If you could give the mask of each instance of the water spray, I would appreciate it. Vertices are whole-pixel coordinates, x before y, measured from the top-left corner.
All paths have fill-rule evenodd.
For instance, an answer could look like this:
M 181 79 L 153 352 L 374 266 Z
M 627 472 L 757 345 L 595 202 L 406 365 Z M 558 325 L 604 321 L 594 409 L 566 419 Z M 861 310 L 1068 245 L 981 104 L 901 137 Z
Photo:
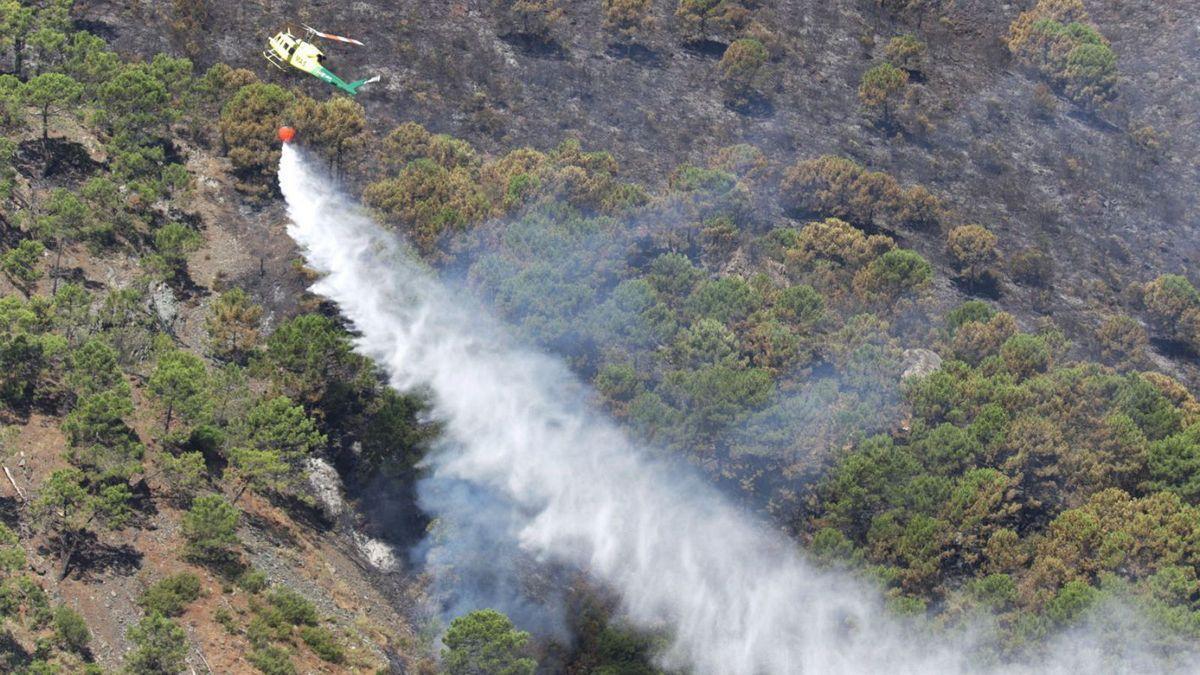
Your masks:
M 310 265 L 324 275 L 311 290 L 334 301 L 357 330 L 356 349 L 376 362 L 399 391 L 424 390 L 444 429 L 443 439 L 428 458 L 430 475 L 425 493 L 441 495 L 422 504 L 437 517 L 495 522 L 501 535 L 535 558 L 584 570 L 619 597 L 620 616 L 637 626 L 667 633 L 668 645 L 658 657 L 662 665 L 702 674 L 817 673 L 946 673 L 970 671 L 969 644 L 932 638 L 929 627 L 898 622 L 886 612 L 878 595 L 850 576 L 815 569 L 798 553 L 793 542 L 739 510 L 689 469 L 651 457 L 608 419 L 588 406 L 586 389 L 560 361 L 515 343 L 478 305 L 438 282 L 406 249 L 307 165 L 293 143 L 283 146 L 279 177 L 291 221 L 288 231 L 304 251 Z M 1088 669 L 1088 652 L 1038 665 L 1039 672 Z M 491 496 L 486 514 L 468 492 L 436 487 L 469 485 Z M 462 541 L 461 546 L 479 545 L 482 558 L 489 554 L 488 542 Z

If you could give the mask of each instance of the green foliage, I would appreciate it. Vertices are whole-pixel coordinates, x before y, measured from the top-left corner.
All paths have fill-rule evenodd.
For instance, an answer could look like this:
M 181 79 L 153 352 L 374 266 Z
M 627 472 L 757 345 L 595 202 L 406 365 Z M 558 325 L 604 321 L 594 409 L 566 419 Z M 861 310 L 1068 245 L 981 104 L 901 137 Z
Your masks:
M 117 73 L 102 81 L 97 90 L 103 122 L 112 136 L 124 145 L 145 145 L 159 138 L 173 119 L 176 110 L 170 106 L 170 95 L 165 85 L 143 64 L 126 64 Z
M 284 587 L 277 587 L 269 594 L 267 599 L 271 606 L 281 613 L 282 619 L 294 626 L 317 626 L 319 619 L 315 606 L 311 602 L 294 590 Z
M 766 47 L 759 40 L 744 38 L 735 41 L 726 49 L 719 64 L 720 82 L 725 93 L 727 102 L 735 108 L 746 104 L 751 96 L 760 95 L 765 82 L 765 66 L 769 57 Z
M 995 268 L 999 257 L 996 247 L 997 237 L 980 225 L 962 225 L 951 230 L 947 238 L 947 248 L 959 272 L 965 279 L 975 282 L 983 281 L 993 278 L 996 272 Z
M 313 419 L 306 414 L 303 407 L 281 396 L 262 401 L 251 409 L 247 416 L 239 424 L 235 433 L 240 444 L 254 449 L 274 452 L 287 462 L 297 465 L 323 448 L 327 438 L 319 432 Z
M 53 618 L 56 642 L 64 649 L 80 654 L 86 654 L 91 639 L 91 635 L 84 619 L 78 612 L 65 605 L 60 605 L 55 608 Z
M 247 659 L 253 666 L 266 675 L 294 675 L 298 672 L 291 660 L 289 651 L 279 646 L 268 645 L 256 648 L 247 654 Z
M 5 252 L 0 260 L 0 266 L 8 278 L 28 295 L 31 289 L 32 284 L 42 277 L 42 271 L 37 267 L 46 249 L 41 242 L 31 239 L 24 239 L 15 247 Z
M 211 306 L 205 325 L 208 333 L 210 347 L 214 355 L 220 359 L 244 364 L 260 340 L 259 330 L 263 311 L 262 307 L 252 302 L 247 294 L 241 288 L 234 288 L 221 294 Z
M 921 256 L 914 251 L 903 249 L 894 249 L 886 252 L 871 262 L 855 279 L 855 284 L 864 297 L 889 302 L 895 301 L 904 294 L 918 292 L 928 286 L 933 276 L 932 266 Z
M 869 69 L 862 76 L 858 91 L 859 100 L 865 109 L 880 116 L 885 123 L 890 123 L 894 112 L 903 95 L 909 79 L 909 73 L 885 61 Z
M 303 314 L 284 322 L 268 337 L 260 366 L 272 382 L 288 396 L 305 403 L 312 404 L 324 401 L 329 403 L 330 388 L 333 384 L 354 377 L 348 372 L 360 366 L 352 354 L 349 341 L 344 331 L 329 318 L 318 314 Z
M 250 569 L 246 569 L 237 579 L 237 584 L 249 593 L 256 594 L 261 592 L 267 588 L 268 581 L 265 573 L 260 570 Z
M 653 7 L 651 0 L 604 0 L 603 6 L 604 12 L 604 28 L 615 33 L 624 40 L 634 40 L 640 36 L 653 30 L 657 23 L 652 14 Z
M 305 625 L 300 628 L 301 639 L 322 659 L 331 663 L 342 663 L 345 659 L 344 649 L 333 634 L 323 627 Z
M 0 522 L 0 579 L 23 568 L 26 560 L 24 550 L 17 535 L 6 525 Z
M 294 101 L 294 95 L 275 84 L 251 83 L 239 89 L 222 109 L 219 124 L 220 134 L 228 156 L 240 181 L 238 188 L 250 194 L 263 195 L 274 178 L 280 155 L 279 144 L 275 136 L 276 130 L 285 123 L 284 115 Z
M 185 505 L 189 505 L 194 496 L 202 489 L 206 482 L 208 474 L 204 457 L 201 452 L 184 452 L 178 455 L 167 453 L 161 454 L 160 461 L 164 486 L 176 502 Z
M 83 85 L 85 93 L 89 98 L 95 98 L 100 84 L 111 80 L 121 67 L 120 57 L 110 50 L 102 38 L 85 31 L 79 31 L 72 34 L 65 48 L 66 60 L 64 66 L 67 73 Z
M 67 457 L 76 466 L 108 476 L 124 478 L 140 469 L 144 450 L 135 433 L 124 420 L 134 412 L 133 403 L 127 387 L 118 386 L 80 399 L 77 406 L 65 418 L 62 428 L 70 444 Z
M 160 675 L 164 673 L 177 673 L 183 670 L 188 649 L 187 636 L 184 629 L 171 620 L 157 613 L 152 613 L 128 630 L 127 637 L 134 646 L 134 650 L 125 658 L 125 669 L 133 675 Z
M 146 264 L 166 281 L 177 282 L 187 277 L 187 255 L 200 247 L 202 243 L 201 236 L 194 230 L 177 222 L 169 222 L 155 231 L 153 239 L 155 253 L 145 259 Z
M 927 45 L 910 33 L 891 38 L 885 48 L 885 56 L 889 62 L 910 73 L 922 71 L 927 53 Z
M 189 572 L 183 572 L 165 578 L 146 589 L 138 601 L 139 606 L 149 614 L 160 614 L 167 617 L 173 617 L 182 614 L 190 603 L 200 597 L 201 593 L 200 579 L 196 575 Z
M 1033 8 L 1021 14 L 1011 25 L 1007 41 L 1010 50 L 1020 62 L 1036 71 L 1078 104 L 1087 108 L 1098 108 L 1115 98 L 1117 77 L 1116 58 L 1107 41 L 1089 21 L 1081 3 L 1058 0 L 1040 0 Z
M 42 123 L 43 139 L 48 138 L 49 120 L 53 116 L 69 110 L 71 105 L 79 98 L 83 89 L 81 85 L 69 76 L 59 73 L 43 73 L 27 81 L 22 88 L 22 97 L 25 102 L 38 110 Z
M 492 673 L 498 675 L 532 675 L 537 665 L 533 659 L 525 655 L 529 634 L 516 629 L 508 618 L 495 610 L 485 609 L 475 611 L 453 620 L 443 640 L 442 663 L 448 675 L 471 675 L 477 673 Z
M 234 554 L 233 548 L 239 544 L 237 528 L 240 517 L 240 511 L 219 495 L 204 495 L 194 499 L 190 509 L 183 519 L 182 528 L 188 547 L 188 554 L 198 560 L 210 563 L 219 563 L 227 560 Z
M 1193 504 L 1200 499 L 1200 424 L 1194 424 L 1186 430 L 1160 439 L 1150 445 L 1147 459 L 1151 482 L 1151 489 L 1160 490 L 1170 490 Z
M 927 228 L 938 222 L 940 206 L 936 198 L 919 186 L 905 189 L 890 175 L 880 172 L 872 172 L 848 159 L 827 155 L 815 159 L 800 161 L 785 172 L 782 184 L 784 207 L 800 215 L 839 218 L 856 225 L 905 224 Z
M 17 624 L 27 628 L 39 630 L 52 623 L 53 617 L 48 598 L 43 588 L 28 575 L 21 575 L 5 579 L 0 585 L 0 619 L 14 619 Z
M 63 576 L 68 571 L 73 556 L 83 537 L 96 525 L 116 529 L 123 527 L 132 516 L 131 502 L 133 494 L 125 483 L 89 483 L 82 471 L 73 468 L 55 471 L 44 482 L 37 497 L 30 505 L 30 512 L 34 520 L 47 532 L 55 535 L 52 546 L 61 561 Z
M 297 473 L 291 464 L 285 461 L 279 452 L 274 450 L 258 450 L 250 448 L 235 447 L 229 451 L 231 474 L 242 484 L 234 498 L 238 500 L 248 487 L 260 493 L 286 494 L 299 490 L 299 482 Z
M 189 427 L 202 420 L 209 403 L 207 382 L 208 372 L 204 362 L 194 354 L 180 349 L 170 349 L 160 355 L 147 383 L 150 391 L 155 397 L 162 414 L 164 435 L 171 433 L 172 422 L 177 421 Z
M 25 406 L 31 403 L 40 384 L 57 358 L 66 347 L 61 338 L 45 332 L 49 322 L 45 305 L 36 302 L 24 303 L 15 296 L 0 298 L 0 399 L 12 406 Z

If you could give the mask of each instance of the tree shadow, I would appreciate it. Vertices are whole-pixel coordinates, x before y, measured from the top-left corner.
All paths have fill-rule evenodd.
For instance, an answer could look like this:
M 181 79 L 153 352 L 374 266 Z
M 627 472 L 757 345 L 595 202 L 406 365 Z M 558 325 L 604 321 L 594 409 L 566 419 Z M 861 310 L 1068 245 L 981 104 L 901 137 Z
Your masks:
M 259 531 L 267 541 L 274 546 L 287 547 L 296 547 L 299 543 L 295 536 L 283 526 L 250 511 L 243 511 L 242 520 L 248 525 Z
M 635 43 L 613 42 L 606 47 L 606 54 L 612 58 L 629 60 L 646 67 L 658 68 L 663 65 L 663 55 L 658 51 L 641 44 Z
M 0 672 L 7 672 L 11 673 L 20 672 L 32 662 L 32 656 L 16 639 L 10 629 L 4 629 L 0 634 Z
M 1154 337 L 1150 341 L 1153 348 L 1160 354 L 1173 360 L 1200 360 L 1200 354 L 1188 344 L 1182 341 L 1170 338 Z
M 144 555 L 130 544 L 113 545 L 101 542 L 94 532 L 86 532 L 79 535 L 80 539 L 72 559 L 69 573 L 76 580 L 87 582 L 97 581 L 104 575 L 131 576 L 141 568 Z
M 549 37 L 536 34 L 520 32 L 513 32 L 500 35 L 500 39 L 514 47 L 522 54 L 529 57 L 556 60 L 561 60 L 566 58 L 567 53 L 560 43 Z
M 50 138 L 24 141 L 19 145 L 17 155 L 17 169 L 25 176 L 39 175 L 43 178 L 59 177 L 81 179 L 101 168 L 101 164 L 91 159 L 84 145 L 62 138 Z
M 728 44 L 720 41 L 709 39 L 698 39 L 682 43 L 685 50 L 700 57 L 712 59 L 720 59 L 728 48 Z
M 998 278 L 994 275 L 988 275 L 979 279 L 969 279 L 962 277 L 954 277 L 952 281 L 956 288 L 968 296 L 981 297 L 991 300 L 999 300 L 1002 294 L 1002 289 Z
M 726 102 L 726 107 L 730 110 L 746 117 L 761 119 L 765 119 L 773 117 L 775 113 L 775 106 L 769 97 L 759 93 L 751 93 L 742 96 L 738 101 Z
M 14 531 L 18 529 L 20 520 L 20 504 L 18 498 L 14 497 L 0 497 L 0 522 Z
M 132 486 L 132 498 L 130 502 L 130 507 L 133 512 L 132 525 L 136 527 L 144 527 L 152 517 L 159 513 L 152 493 L 146 480 L 142 479 Z

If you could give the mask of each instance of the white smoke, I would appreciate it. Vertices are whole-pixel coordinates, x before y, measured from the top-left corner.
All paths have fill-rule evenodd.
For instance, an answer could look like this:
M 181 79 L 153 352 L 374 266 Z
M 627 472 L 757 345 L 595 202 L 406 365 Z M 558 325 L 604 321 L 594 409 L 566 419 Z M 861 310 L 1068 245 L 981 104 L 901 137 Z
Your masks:
M 890 620 L 876 596 L 851 579 L 814 569 L 796 552 L 792 543 L 733 507 L 712 488 L 682 467 L 654 460 L 608 420 L 586 406 L 584 389 L 559 361 L 511 343 L 479 307 L 438 283 L 397 241 L 336 192 L 322 176 L 309 170 L 298 151 L 285 145 L 279 177 L 292 222 L 288 233 L 302 246 L 311 265 L 325 275 L 312 290 L 336 302 L 359 332 L 356 348 L 382 366 L 397 389 L 427 391 L 447 441 L 430 459 L 433 476 L 445 485 L 469 485 L 489 495 L 492 507 L 506 512 L 478 514 L 483 522 L 497 522 L 498 533 L 541 561 L 579 567 L 618 595 L 623 616 L 640 627 L 663 630 L 671 637 L 661 664 L 702 674 L 967 672 L 969 647 L 932 639 L 926 629 Z M 471 508 L 478 502 L 456 498 L 450 489 L 434 508 Z M 1074 663 L 1042 664 L 1039 670 L 1074 670 L 1092 658 L 1084 653 Z

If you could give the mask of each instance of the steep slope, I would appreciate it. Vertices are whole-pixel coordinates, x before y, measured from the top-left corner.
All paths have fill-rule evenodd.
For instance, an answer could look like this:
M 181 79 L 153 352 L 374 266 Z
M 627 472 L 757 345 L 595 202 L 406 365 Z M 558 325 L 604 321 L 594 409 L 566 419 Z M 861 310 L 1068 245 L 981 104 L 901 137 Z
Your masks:
M 1006 258 L 1029 248 L 1050 255 L 1057 278 L 1051 291 L 1005 280 L 996 301 L 1026 322 L 1051 314 L 1087 352 L 1094 352 L 1093 334 L 1107 311 L 1122 304 L 1126 286 L 1166 273 L 1189 273 L 1197 259 L 1200 217 L 1193 197 L 1200 185 L 1193 104 L 1185 93 L 1195 89 L 1195 26 L 1188 2 L 1085 3 L 1100 31 L 1113 41 L 1121 73 L 1116 104 L 1095 117 L 1063 99 L 1048 120 L 1037 114 L 1033 97 L 1038 81 L 1012 61 L 1002 41 L 1023 6 L 965 1 L 928 5 L 898 17 L 868 2 L 753 2 L 750 15 L 770 34 L 778 57 L 769 64 L 769 110 L 741 115 L 723 104 L 716 59 L 734 34 L 713 30 L 709 42 L 687 44 L 673 3 L 652 3 L 657 27 L 641 34 L 642 58 L 622 58 L 597 3 L 558 2 L 563 14 L 544 44 L 515 35 L 500 6 L 485 2 L 360 4 L 335 8 L 294 2 L 261 6 L 208 1 L 206 18 L 187 35 L 145 27 L 170 24 L 171 6 L 141 7 L 135 21 L 120 4 L 79 3 L 78 20 L 111 36 L 118 48 L 145 55 L 193 44 L 200 64 L 220 60 L 249 67 L 272 80 L 298 85 L 293 75 L 271 71 L 258 58 L 258 43 L 290 19 L 362 36 L 370 46 L 367 50 L 331 49 L 335 65 L 345 73 L 385 73 L 385 82 L 361 97 L 377 130 L 413 119 L 495 151 L 526 144 L 544 148 L 569 135 L 613 152 L 630 175 L 657 180 L 681 161 L 698 161 L 720 147 L 743 141 L 759 145 L 778 163 L 830 153 L 846 155 L 910 182 L 924 184 L 954 208 L 947 224 L 980 223 L 997 233 Z M 913 31 L 930 46 L 919 109 L 933 128 L 916 134 L 879 130 L 860 113 L 855 93 L 862 73 L 878 60 L 889 36 Z M 948 266 L 939 235 L 903 231 L 899 234 L 927 257 Z M 1130 134 L 1150 124 L 1162 138 L 1162 159 L 1147 156 Z M 1170 369 L 1195 379 L 1194 361 L 1188 357 Z M 315 94 L 319 84 L 301 84 Z

